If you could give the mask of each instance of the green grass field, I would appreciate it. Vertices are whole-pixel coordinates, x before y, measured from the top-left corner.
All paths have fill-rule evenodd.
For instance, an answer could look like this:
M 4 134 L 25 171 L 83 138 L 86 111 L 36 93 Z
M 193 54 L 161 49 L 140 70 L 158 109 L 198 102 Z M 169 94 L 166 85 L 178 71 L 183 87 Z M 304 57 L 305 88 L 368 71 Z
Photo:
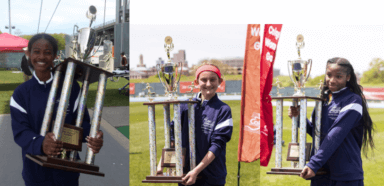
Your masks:
M 384 145 L 382 142 L 384 139 L 384 118 L 382 117 L 384 113 L 384 109 L 369 109 L 370 115 L 377 128 L 374 138 L 376 148 L 374 152 L 374 157 L 367 159 L 363 156 L 364 183 L 369 186 L 373 185 L 378 186 L 384 185 L 384 177 L 378 176 L 383 174 L 384 170 L 384 154 L 380 153 L 384 151 Z M 268 167 L 260 167 L 261 180 L 260 181 L 261 185 L 270 186 L 278 186 L 295 185 L 299 186 L 304 185 L 310 185 L 310 181 L 307 181 L 297 176 L 285 175 L 274 175 L 266 174 L 270 169 L 275 167 L 275 147 L 274 147 L 270 161 Z M 286 161 L 287 154 L 288 148 L 288 144 L 291 140 L 291 120 L 286 114 L 289 106 L 285 107 L 284 106 L 283 127 L 283 140 L 285 141 L 285 145 L 283 147 L 282 157 L 282 161 L 283 167 L 290 167 L 291 165 L 290 161 Z M 309 118 L 311 113 L 312 113 L 313 107 L 308 107 L 308 116 Z M 312 138 L 307 134 L 307 141 L 312 143 Z M 274 120 L 275 118 L 275 106 L 274 109 Z
M 0 114 L 10 114 L 9 102 L 15 88 L 24 82 L 23 77 L 23 73 L 13 73 L 10 71 L 0 70 Z M 128 82 L 126 79 L 120 78 L 119 82 L 111 82 L 109 79 L 107 82 L 107 86 L 104 101 L 104 107 L 113 106 L 129 106 L 129 96 L 120 95 L 118 89 L 123 87 Z M 88 108 L 92 108 L 95 102 L 98 83 L 96 82 L 89 86 L 89 90 L 87 100 L 87 104 Z M 81 82 L 80 85 L 81 87 Z
M 130 105 L 130 169 L 130 186 L 145 185 L 140 182 L 145 179 L 150 174 L 149 153 L 149 142 L 148 119 L 148 107 L 143 105 L 143 103 L 132 102 Z M 238 169 L 237 154 L 239 135 L 240 109 L 240 101 L 224 101 L 231 107 L 234 126 L 232 138 L 227 144 L 226 161 L 228 176 L 227 174 L 226 185 L 237 185 L 237 175 Z M 259 171 L 259 161 L 249 163 L 241 163 L 241 185 L 245 185 L 252 186 L 259 185 L 260 176 Z M 155 111 L 156 125 L 157 155 L 157 161 L 159 160 L 161 151 L 164 146 L 164 130 L 162 106 L 158 105 Z M 158 186 L 163 185 L 177 185 L 175 184 L 144 184 L 149 186 L 154 185 Z

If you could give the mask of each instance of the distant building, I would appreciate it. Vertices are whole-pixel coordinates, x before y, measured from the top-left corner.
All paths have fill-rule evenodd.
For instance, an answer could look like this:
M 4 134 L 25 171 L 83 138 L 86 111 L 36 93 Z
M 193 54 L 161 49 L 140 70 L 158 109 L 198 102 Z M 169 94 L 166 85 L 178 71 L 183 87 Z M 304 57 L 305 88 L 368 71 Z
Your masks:
M 222 59 L 217 59 L 219 60 L 224 64 L 226 64 L 232 67 L 237 68 L 237 74 L 242 74 L 243 70 L 244 58 L 240 57 L 236 57 L 232 58 L 228 58 Z M 280 74 L 280 69 L 275 69 L 274 67 L 273 72 L 273 77 L 279 76 Z
M 187 63 L 186 58 L 185 50 L 179 50 L 179 52 L 175 54 L 173 54 L 173 58 L 170 59 L 175 63 L 177 63 L 181 62 L 182 69 L 180 70 L 182 70 L 182 74 L 185 75 L 189 75 L 188 61 Z

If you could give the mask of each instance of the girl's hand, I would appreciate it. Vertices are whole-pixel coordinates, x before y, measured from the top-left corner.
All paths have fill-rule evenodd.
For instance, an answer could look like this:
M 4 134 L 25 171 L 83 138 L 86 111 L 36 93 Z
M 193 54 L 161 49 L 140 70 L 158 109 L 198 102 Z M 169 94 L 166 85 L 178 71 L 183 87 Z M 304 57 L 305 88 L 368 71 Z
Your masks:
M 87 136 L 86 139 L 87 143 L 88 141 L 87 146 L 92 149 L 93 153 L 95 154 L 99 153 L 100 150 L 103 145 L 103 132 L 100 130 L 99 130 L 96 136 L 96 138 L 94 138 Z
M 49 132 L 50 133 L 47 133 L 43 141 L 42 146 L 43 153 L 49 156 L 52 156 L 59 155 L 63 149 L 63 142 L 61 141 L 57 141 L 53 133 Z
M 315 175 L 314 171 L 310 168 L 307 166 L 305 166 L 300 175 L 300 177 L 305 178 L 303 179 L 308 179 L 314 177 Z
M 291 106 L 288 108 L 288 115 L 292 120 L 292 117 L 295 117 L 299 115 L 300 106 L 297 107 Z
M 196 181 L 196 180 L 198 173 L 193 170 L 189 172 L 188 173 L 184 178 L 182 178 L 183 183 L 181 184 L 186 185 L 191 185 L 195 183 Z

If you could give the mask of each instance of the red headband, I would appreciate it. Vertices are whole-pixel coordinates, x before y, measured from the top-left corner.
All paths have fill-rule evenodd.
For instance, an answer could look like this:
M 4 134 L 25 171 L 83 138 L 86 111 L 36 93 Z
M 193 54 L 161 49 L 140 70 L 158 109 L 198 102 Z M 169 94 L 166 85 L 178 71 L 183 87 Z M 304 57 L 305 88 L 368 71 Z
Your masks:
M 196 72 L 196 80 L 197 80 L 200 74 L 205 71 L 210 71 L 216 73 L 218 75 L 219 79 L 221 79 L 221 75 L 220 71 L 216 66 L 210 65 L 204 65 L 200 67 L 199 67 Z

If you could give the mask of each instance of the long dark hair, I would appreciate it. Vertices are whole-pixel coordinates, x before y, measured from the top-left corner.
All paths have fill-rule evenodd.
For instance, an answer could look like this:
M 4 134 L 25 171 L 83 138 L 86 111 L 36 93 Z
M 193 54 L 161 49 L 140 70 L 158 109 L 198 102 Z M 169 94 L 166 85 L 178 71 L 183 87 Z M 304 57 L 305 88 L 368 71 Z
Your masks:
M 342 66 L 347 76 L 349 75 L 351 76 L 349 81 L 347 81 L 346 86 L 354 93 L 360 96 L 362 100 L 363 114 L 363 152 L 365 156 L 366 158 L 367 156 L 368 145 L 369 145 L 373 151 L 375 147 L 373 139 L 373 133 L 375 129 L 374 125 L 368 112 L 367 103 L 364 95 L 363 94 L 363 87 L 357 83 L 357 79 L 353 68 L 349 61 L 345 58 L 335 57 L 336 58 L 329 59 L 327 62 L 327 66 L 330 64 L 336 64 Z M 325 94 L 329 89 L 326 84 L 326 76 L 325 74 L 324 81 L 324 87 L 321 93 L 323 99 L 327 99 L 325 95 Z

